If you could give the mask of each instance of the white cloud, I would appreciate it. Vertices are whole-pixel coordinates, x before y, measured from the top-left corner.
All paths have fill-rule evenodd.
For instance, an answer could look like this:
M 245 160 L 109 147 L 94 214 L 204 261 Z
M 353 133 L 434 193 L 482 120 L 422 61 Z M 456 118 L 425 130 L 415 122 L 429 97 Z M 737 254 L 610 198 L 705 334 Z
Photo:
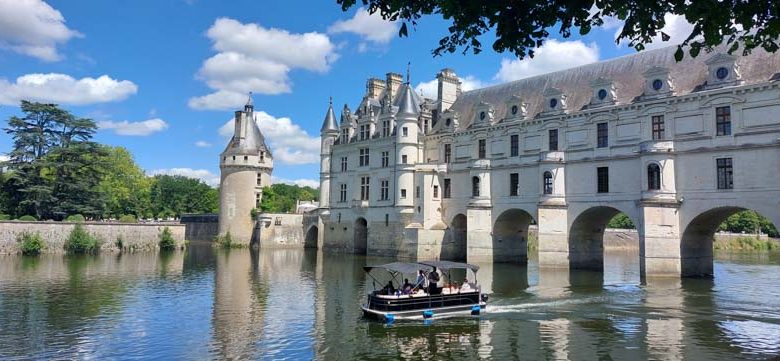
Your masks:
M 74 37 L 82 37 L 80 33 L 68 28 L 65 24 L 65 20 L 60 12 L 41 0 L 0 0 L 0 46 L 10 50 L 46 61 L 56 61 L 62 58 L 57 49 L 57 44 L 62 44 Z
M 11 159 L 10 158 L 9 156 L 4 154 L 0 154 L 0 162 L 5 162 Z
M 333 34 L 338 33 L 351 33 L 359 35 L 366 41 L 381 44 L 386 44 L 398 33 L 398 24 L 382 19 L 380 13 L 369 14 L 365 9 L 361 7 L 356 12 L 354 16 L 350 19 L 337 21 L 328 28 L 328 32 Z M 366 44 L 362 43 L 359 48 L 362 52 L 366 50 Z
M 158 175 L 162 175 L 181 176 L 199 179 L 208 185 L 216 187 L 219 186 L 220 180 L 220 176 L 213 173 L 207 170 L 203 169 L 181 168 L 169 168 L 167 169 L 156 169 L 148 172 L 151 176 Z
M 674 45 L 678 45 L 684 41 L 690 35 L 693 30 L 693 25 L 689 23 L 684 16 L 672 14 L 667 14 L 664 16 L 665 26 L 660 30 L 671 37 L 668 41 L 662 41 L 660 33 L 652 38 L 652 42 L 648 44 L 645 44 L 645 49 L 654 49 Z
M 207 32 L 207 37 L 213 41 L 213 48 L 218 53 L 204 61 L 197 75 L 201 79 L 215 92 L 206 95 L 190 98 L 188 104 L 193 109 L 231 109 L 242 106 L 249 91 L 262 94 L 272 94 L 289 93 L 293 87 L 288 75 L 291 70 L 300 69 L 323 73 L 328 71 L 332 63 L 337 59 L 336 48 L 327 35 L 315 32 L 305 33 L 291 33 L 283 29 L 266 28 L 254 23 L 245 24 L 229 18 L 218 18 Z
M 291 119 L 286 117 L 278 118 L 274 117 L 263 111 L 254 111 L 255 119 L 259 128 L 265 137 L 274 157 L 274 161 L 286 164 L 310 164 L 319 162 L 320 142 L 320 138 L 311 136 L 297 124 L 293 123 Z M 234 129 L 234 121 L 232 118 L 219 129 L 219 134 L 224 137 L 228 137 L 232 136 Z
M 419 83 L 415 88 L 416 93 L 421 93 L 427 98 L 434 99 L 438 99 L 438 80 L 434 79 L 433 80 Z M 465 92 L 470 90 L 482 88 L 488 86 L 489 84 L 482 81 L 473 76 L 469 75 L 461 78 L 461 90 Z
M 211 147 L 212 145 L 211 143 L 201 140 L 197 141 L 196 140 L 195 145 L 196 147 L 205 148 Z
M 99 129 L 104 130 L 113 130 L 115 134 L 131 136 L 147 136 L 164 130 L 168 128 L 168 124 L 163 120 L 158 118 L 155 118 L 137 122 L 121 121 L 99 121 L 97 124 Z
M 0 104 L 7 105 L 18 105 L 20 100 L 25 100 L 57 103 L 62 104 L 81 105 L 115 101 L 122 100 L 137 92 L 138 87 L 132 82 L 127 80 L 115 80 L 106 75 L 95 78 L 87 77 L 80 79 L 75 79 L 69 75 L 54 73 L 43 74 L 33 73 L 18 77 L 14 84 L 0 77 Z
M 581 41 L 559 41 L 552 39 L 547 41 L 544 45 L 536 50 L 534 58 L 526 58 L 522 60 L 517 59 L 513 60 L 505 58 L 501 60 L 501 66 L 494 79 L 504 82 L 511 81 L 565 69 L 571 68 L 598 61 L 599 57 L 599 51 L 598 46 L 594 43 L 586 44 Z
M 280 183 L 293 185 L 297 185 L 302 187 L 305 186 L 311 187 L 316 189 L 320 187 L 319 180 L 311 179 L 298 179 L 294 180 L 286 179 L 282 178 L 272 177 L 272 183 Z

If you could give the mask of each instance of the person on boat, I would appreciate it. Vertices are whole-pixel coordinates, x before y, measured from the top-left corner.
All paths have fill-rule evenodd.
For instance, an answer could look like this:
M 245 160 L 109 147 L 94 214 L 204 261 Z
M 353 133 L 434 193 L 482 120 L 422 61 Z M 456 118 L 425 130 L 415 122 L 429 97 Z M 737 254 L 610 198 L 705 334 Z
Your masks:
M 460 288 L 460 292 L 469 292 L 473 290 L 467 279 L 464 279 L 462 286 Z
M 404 278 L 404 283 L 401 289 L 403 295 L 407 295 L 411 293 L 412 291 L 413 286 L 412 285 L 409 281 L 408 278 Z
M 394 295 L 396 291 L 395 287 L 393 285 L 392 281 L 388 281 L 388 284 L 384 287 L 382 291 L 384 295 Z
M 424 270 L 420 270 L 417 279 L 416 283 L 414 287 L 415 290 L 420 289 L 426 289 L 427 287 L 427 278 L 425 274 Z
M 441 288 L 439 288 L 440 275 L 436 267 L 434 267 L 432 271 L 430 273 L 428 277 L 429 283 L 429 291 L 428 289 L 429 294 L 433 295 L 437 294 L 441 294 Z

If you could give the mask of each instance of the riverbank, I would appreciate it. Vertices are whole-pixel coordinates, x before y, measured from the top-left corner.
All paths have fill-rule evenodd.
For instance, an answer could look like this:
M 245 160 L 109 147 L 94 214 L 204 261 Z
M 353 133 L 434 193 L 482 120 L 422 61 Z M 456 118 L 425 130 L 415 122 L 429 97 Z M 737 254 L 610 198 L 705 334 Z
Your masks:
M 65 253 L 64 245 L 70 234 L 77 224 L 81 224 L 88 233 L 96 238 L 100 244 L 100 252 L 117 252 L 121 250 L 138 251 L 151 251 L 159 249 L 160 236 L 166 226 L 170 231 L 178 249 L 185 244 L 185 226 L 177 223 L 137 223 L 115 223 L 93 222 L 76 223 L 72 222 L 45 222 L 23 221 L 0 221 L 0 254 L 16 254 L 20 253 L 18 238 L 24 233 L 39 234 L 45 245 L 40 253 Z

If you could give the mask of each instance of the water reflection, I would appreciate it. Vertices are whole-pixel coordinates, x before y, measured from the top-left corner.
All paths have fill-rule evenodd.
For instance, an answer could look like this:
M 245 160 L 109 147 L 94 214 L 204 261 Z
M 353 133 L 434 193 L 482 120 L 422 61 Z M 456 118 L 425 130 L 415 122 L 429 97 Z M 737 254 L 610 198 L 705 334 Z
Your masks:
M 359 306 L 370 286 L 361 267 L 389 259 L 295 250 L 223 250 L 195 244 L 186 251 L 166 254 L 127 254 L 90 257 L 45 256 L 38 259 L 0 256 L 0 359 L 58 358 L 259 359 L 570 359 L 702 359 L 765 358 L 780 353 L 780 271 L 774 257 L 735 257 L 715 262 L 715 280 L 648 279 L 645 285 L 639 285 L 638 258 L 633 255 L 605 256 L 605 273 L 539 269 L 532 256 L 528 265 L 504 264 L 480 264 L 479 283 L 491 294 L 488 312 L 479 317 L 442 319 L 431 322 L 400 322 L 390 325 L 362 320 Z

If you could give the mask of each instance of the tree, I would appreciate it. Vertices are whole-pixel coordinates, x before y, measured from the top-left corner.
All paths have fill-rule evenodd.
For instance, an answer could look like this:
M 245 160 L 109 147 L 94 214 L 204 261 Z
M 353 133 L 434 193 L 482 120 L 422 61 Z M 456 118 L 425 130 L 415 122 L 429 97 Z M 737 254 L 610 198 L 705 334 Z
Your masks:
M 535 49 L 539 48 L 550 35 L 549 31 L 555 28 L 566 39 L 574 32 L 584 35 L 589 33 L 592 28 L 602 26 L 605 19 L 614 18 L 621 20 L 623 24 L 615 42 L 627 41 L 628 46 L 640 51 L 655 37 L 660 36 L 663 41 L 669 40 L 670 36 L 660 30 L 666 25 L 664 18 L 666 14 L 681 15 L 694 26 L 691 32 L 679 46 L 675 56 L 678 61 L 684 56 L 683 50 L 687 45 L 690 56 L 696 57 L 702 48 L 707 49 L 725 42 L 730 45 L 729 54 L 739 49 L 746 53 L 759 47 L 771 52 L 777 51 L 780 32 L 780 7 L 776 1 L 704 0 L 637 1 L 617 0 L 576 1 L 510 0 L 477 1 L 435 0 L 401 1 L 395 0 L 360 0 L 370 13 L 379 13 L 385 20 L 402 21 L 398 36 L 408 36 L 408 25 L 415 27 L 422 17 L 428 15 L 437 15 L 451 22 L 448 35 L 441 38 L 438 46 L 432 52 L 436 56 L 463 48 L 464 53 L 470 50 L 477 54 L 483 49 L 479 37 L 495 31 L 495 39 L 491 47 L 498 52 L 510 51 L 520 58 L 533 57 Z M 356 5 L 357 0 L 336 0 L 344 12 Z
M 161 218 L 174 217 L 179 217 L 184 213 L 213 213 L 217 212 L 219 207 L 218 200 L 218 191 L 208 185 L 197 179 L 180 176 L 158 175 L 153 178 L 151 188 L 151 197 L 152 211 L 154 215 Z
M 118 147 L 102 146 L 106 153 L 105 158 L 102 164 L 105 168 L 98 187 L 106 197 L 106 216 L 118 218 L 124 215 L 134 215 L 138 217 L 152 217 L 151 206 L 151 191 L 152 179 L 146 176 L 144 172 L 135 162 L 132 155 L 126 148 Z
M 263 195 L 260 207 L 263 212 L 287 213 L 296 212 L 296 200 L 309 201 L 316 200 L 319 196 L 319 190 L 309 187 L 302 187 L 295 185 L 291 185 L 279 183 L 271 186 L 263 188 Z

